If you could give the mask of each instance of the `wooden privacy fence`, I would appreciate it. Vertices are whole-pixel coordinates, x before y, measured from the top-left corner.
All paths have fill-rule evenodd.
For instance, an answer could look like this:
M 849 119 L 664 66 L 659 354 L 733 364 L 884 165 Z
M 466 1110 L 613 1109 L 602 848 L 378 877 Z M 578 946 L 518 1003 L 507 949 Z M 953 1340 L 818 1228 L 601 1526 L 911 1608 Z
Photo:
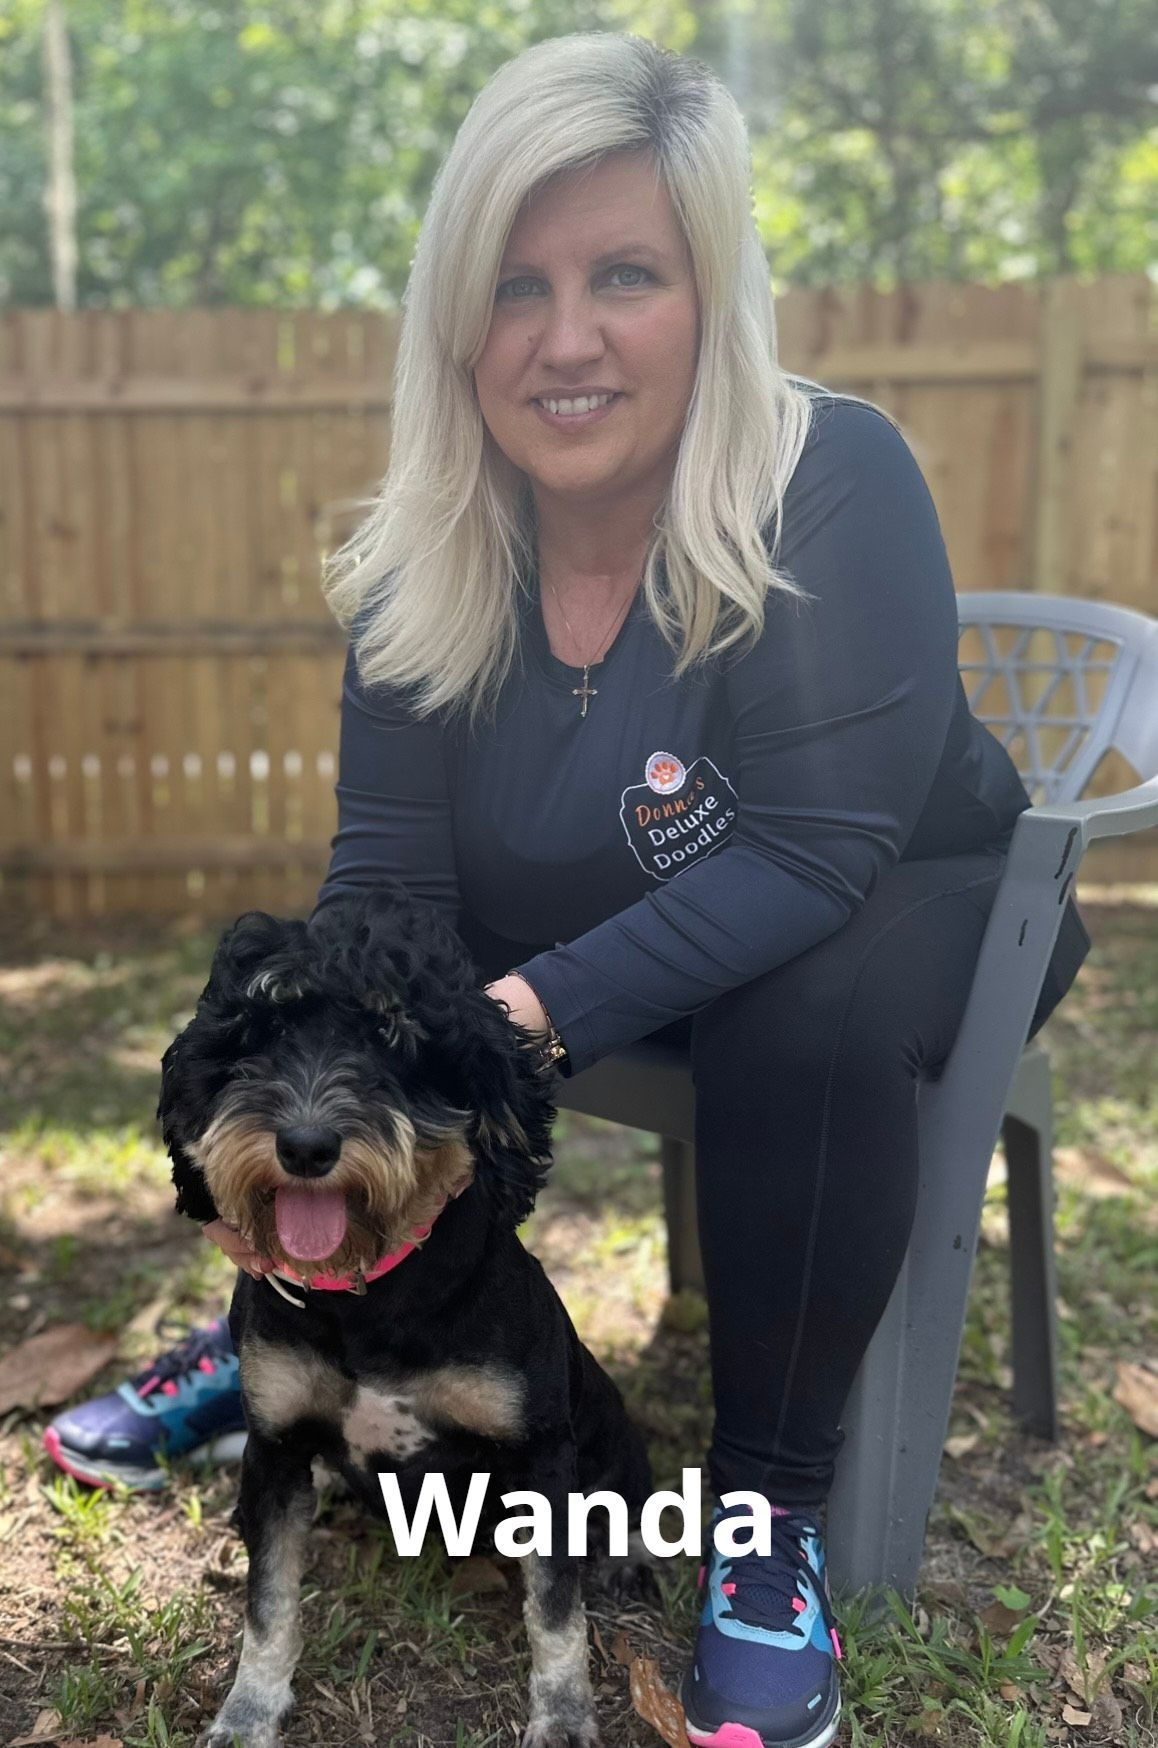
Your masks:
M 8 907 L 41 907 L 56 915 L 196 912 L 216 920 L 252 906 L 299 914 L 312 906 L 332 837 L 343 639 L 319 593 L 319 559 L 357 522 L 358 508 L 386 469 L 396 319 L 367 313 L 13 311 L 0 317 L 0 892 Z M 934 495 L 959 589 L 1024 588 L 1110 600 L 1158 614 L 1158 289 L 1135 277 L 990 289 L 932 282 L 883 293 L 851 288 L 788 293 L 778 301 L 782 359 L 788 368 L 878 401 L 900 418 Z M 1090 878 L 1158 880 L 1158 849 L 1152 841 L 1103 848 L 1085 865 Z M 1120 788 L 1132 774 L 1108 768 L 1099 787 Z

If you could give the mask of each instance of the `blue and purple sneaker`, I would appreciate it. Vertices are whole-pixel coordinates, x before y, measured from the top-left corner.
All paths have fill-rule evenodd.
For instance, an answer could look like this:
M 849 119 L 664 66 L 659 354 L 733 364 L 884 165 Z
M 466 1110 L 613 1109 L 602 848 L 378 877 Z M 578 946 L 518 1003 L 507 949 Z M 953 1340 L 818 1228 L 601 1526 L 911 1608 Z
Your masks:
M 773 1508 L 770 1555 L 727 1555 L 715 1550 L 714 1530 L 722 1519 L 749 1514 L 742 1504 L 724 1510 L 717 1504 L 709 1524 L 710 1553 L 699 1579 L 706 1594 L 692 1661 L 680 1688 L 689 1741 L 705 1748 L 824 1748 L 836 1738 L 840 1714 L 840 1692 L 837 1664 L 843 1656 L 831 1607 L 821 1534 L 813 1507 Z
M 44 1430 L 43 1445 L 59 1468 L 93 1486 L 123 1485 L 137 1491 L 162 1489 L 168 1479 L 165 1465 L 176 1460 L 220 1462 L 238 1459 L 244 1447 L 245 1435 L 238 1366 L 225 1317 L 194 1330 L 171 1319 L 157 1324 L 158 1336 L 184 1331 L 183 1338 L 131 1381 L 122 1383 L 114 1392 L 63 1412 Z

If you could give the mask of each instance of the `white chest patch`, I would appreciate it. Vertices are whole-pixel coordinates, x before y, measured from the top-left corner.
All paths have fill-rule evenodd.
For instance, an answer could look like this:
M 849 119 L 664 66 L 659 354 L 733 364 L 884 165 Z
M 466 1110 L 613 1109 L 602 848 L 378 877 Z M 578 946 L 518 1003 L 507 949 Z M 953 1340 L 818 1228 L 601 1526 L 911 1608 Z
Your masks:
M 400 1461 L 413 1456 L 435 1438 L 435 1433 L 414 1411 L 412 1398 L 408 1395 L 358 1386 L 352 1403 L 341 1415 L 341 1429 L 354 1462 L 366 1463 L 372 1455 L 385 1454 Z

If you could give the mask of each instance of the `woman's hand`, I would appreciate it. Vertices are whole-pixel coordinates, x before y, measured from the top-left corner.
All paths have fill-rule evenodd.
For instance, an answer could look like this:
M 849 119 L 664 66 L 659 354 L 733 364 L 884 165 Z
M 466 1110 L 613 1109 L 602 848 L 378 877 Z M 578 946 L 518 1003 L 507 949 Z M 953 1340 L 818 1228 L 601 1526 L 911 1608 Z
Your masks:
M 509 974 L 485 986 L 485 993 L 509 1008 L 510 1018 L 534 1034 L 546 1038 L 550 1030 L 545 1010 L 534 991 L 522 977 L 516 974 Z
M 238 1267 L 246 1270 L 253 1278 L 260 1280 L 276 1266 L 269 1258 L 260 1256 L 248 1247 L 238 1230 L 220 1217 L 202 1226 L 204 1236 L 215 1245 Z

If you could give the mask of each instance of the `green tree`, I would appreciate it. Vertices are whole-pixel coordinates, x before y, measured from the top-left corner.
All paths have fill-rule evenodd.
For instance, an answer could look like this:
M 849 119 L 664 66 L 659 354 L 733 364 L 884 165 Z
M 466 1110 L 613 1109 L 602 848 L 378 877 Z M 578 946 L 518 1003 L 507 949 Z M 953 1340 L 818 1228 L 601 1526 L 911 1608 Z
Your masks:
M 864 279 L 884 284 L 933 276 L 990 280 L 1073 271 L 1142 272 L 1158 267 L 1158 43 L 1150 0 L 821 0 L 782 0 L 750 6 L 737 48 L 737 6 L 704 7 L 697 44 L 723 72 L 730 59 L 744 68 L 745 109 L 753 136 L 758 214 L 778 279 L 800 284 Z
M 1150 0 L 67 0 L 73 51 L 81 305 L 395 306 L 401 294 L 433 177 L 474 95 L 496 67 L 533 41 L 575 30 L 630 29 L 709 62 L 729 84 L 748 117 L 755 169 L 755 211 L 777 285 L 947 277 L 987 281 L 1068 271 L 1154 271 L 1158 263 L 1158 42 Z M 43 0 L 8 0 L 0 19 L 0 300 L 48 304 L 52 291 L 44 204 L 46 153 L 40 37 Z

